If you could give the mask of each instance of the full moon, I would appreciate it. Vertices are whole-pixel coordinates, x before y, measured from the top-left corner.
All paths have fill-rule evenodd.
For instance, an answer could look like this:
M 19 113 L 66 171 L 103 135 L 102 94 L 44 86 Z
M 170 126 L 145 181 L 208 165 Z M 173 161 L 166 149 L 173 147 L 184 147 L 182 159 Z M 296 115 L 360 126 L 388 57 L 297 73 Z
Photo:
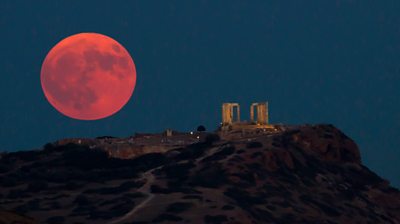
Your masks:
M 82 120 L 95 120 L 108 117 L 119 111 L 129 100 L 134 90 L 136 82 L 136 70 L 135 65 L 128 51 L 120 44 L 115 40 L 105 35 L 94 33 L 80 33 L 68 37 L 62 40 L 53 47 L 46 56 L 41 69 L 41 85 L 46 98 L 53 107 L 61 113 L 72 118 Z

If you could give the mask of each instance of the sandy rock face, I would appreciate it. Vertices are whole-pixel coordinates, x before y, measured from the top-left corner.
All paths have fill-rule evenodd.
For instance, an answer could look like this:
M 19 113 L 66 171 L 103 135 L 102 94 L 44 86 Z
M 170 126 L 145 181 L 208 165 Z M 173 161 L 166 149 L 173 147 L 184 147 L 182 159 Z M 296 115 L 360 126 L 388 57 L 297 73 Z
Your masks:
M 301 129 L 301 131 L 294 131 L 288 139 L 289 143 L 294 143 L 294 145 L 302 149 L 305 153 L 316 156 L 322 160 L 338 162 L 348 162 L 361 163 L 361 159 L 359 150 L 356 144 L 342 132 L 331 125 L 318 125 L 316 126 L 307 126 Z

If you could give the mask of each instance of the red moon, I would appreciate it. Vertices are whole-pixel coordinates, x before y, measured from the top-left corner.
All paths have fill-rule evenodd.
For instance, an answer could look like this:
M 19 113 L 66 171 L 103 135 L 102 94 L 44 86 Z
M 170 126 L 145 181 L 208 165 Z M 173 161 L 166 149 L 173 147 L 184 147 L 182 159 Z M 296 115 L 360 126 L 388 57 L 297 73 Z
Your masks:
M 119 111 L 129 100 L 134 90 L 136 82 L 136 70 L 135 65 L 129 53 L 123 46 L 113 39 L 105 35 L 94 33 L 80 33 L 68 37 L 62 40 L 53 47 L 47 55 L 43 63 L 41 70 L 41 83 L 45 96 L 51 105 L 62 114 L 75 119 L 84 120 L 95 120 L 108 117 Z

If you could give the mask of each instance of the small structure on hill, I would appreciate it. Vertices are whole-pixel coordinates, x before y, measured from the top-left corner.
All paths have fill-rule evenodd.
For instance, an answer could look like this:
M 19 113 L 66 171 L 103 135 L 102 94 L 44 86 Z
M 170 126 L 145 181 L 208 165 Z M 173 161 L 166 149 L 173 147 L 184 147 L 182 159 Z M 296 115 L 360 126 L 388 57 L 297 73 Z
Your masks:
M 167 137 L 171 137 L 173 134 L 173 130 L 171 129 L 166 129 L 164 133 Z

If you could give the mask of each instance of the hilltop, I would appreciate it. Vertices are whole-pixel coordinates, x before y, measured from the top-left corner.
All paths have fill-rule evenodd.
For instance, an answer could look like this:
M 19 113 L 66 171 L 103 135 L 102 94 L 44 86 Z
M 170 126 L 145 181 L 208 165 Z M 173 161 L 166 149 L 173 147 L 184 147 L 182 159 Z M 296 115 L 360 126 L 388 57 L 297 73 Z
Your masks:
M 332 125 L 319 125 L 283 126 L 249 132 L 234 130 L 228 131 L 184 133 L 174 132 L 155 134 L 140 134 L 126 138 L 117 138 L 106 136 L 95 139 L 68 139 L 49 144 L 40 150 L 2 154 L 0 161 L 0 209 L 11 212 L 27 219 L 26 223 L 213 223 L 400 223 L 400 192 L 363 165 L 357 145 L 348 137 Z

